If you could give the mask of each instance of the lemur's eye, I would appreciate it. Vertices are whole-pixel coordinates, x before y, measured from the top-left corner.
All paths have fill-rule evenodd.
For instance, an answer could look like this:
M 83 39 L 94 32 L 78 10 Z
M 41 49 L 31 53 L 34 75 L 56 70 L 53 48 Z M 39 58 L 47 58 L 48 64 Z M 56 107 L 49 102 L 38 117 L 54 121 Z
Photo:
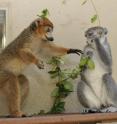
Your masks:
M 89 32 L 88 35 L 91 36 L 93 35 L 93 32 Z
M 49 27 L 46 32 L 50 32 L 51 31 Z
M 99 35 L 102 35 L 102 32 L 100 30 Z

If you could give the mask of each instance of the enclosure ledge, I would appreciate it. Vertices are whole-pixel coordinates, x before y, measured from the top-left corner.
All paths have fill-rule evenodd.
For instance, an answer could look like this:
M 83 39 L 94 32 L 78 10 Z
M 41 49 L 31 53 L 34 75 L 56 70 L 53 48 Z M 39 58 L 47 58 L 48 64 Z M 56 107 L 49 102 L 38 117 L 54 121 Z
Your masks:
M 113 122 L 117 121 L 117 113 L 105 113 L 101 114 L 99 113 L 97 114 L 66 114 L 52 115 L 42 116 L 34 117 L 18 118 L 1 118 L 0 120 L 0 124 L 69 124 L 80 123 L 85 122 L 83 123 L 90 122 Z

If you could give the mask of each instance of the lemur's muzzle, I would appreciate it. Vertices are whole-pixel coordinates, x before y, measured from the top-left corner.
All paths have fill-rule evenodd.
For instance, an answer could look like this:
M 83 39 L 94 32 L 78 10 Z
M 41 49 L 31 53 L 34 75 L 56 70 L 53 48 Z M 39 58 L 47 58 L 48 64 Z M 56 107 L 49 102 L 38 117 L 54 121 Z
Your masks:
M 46 35 L 46 39 L 49 41 L 54 41 L 54 38 L 52 37 L 47 37 Z
M 45 36 L 48 41 L 53 41 L 54 39 L 51 32 L 48 33 L 47 32 Z

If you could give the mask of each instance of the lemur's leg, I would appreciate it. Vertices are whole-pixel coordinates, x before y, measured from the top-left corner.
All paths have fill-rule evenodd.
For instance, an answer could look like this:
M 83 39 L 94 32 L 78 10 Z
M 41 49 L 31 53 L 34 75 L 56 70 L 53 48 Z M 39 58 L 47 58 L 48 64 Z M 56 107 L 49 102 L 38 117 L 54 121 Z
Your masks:
M 8 103 L 9 105 L 9 109 L 11 116 L 20 116 L 18 117 L 22 116 L 22 112 L 20 110 L 21 99 L 20 92 L 20 88 L 18 80 L 16 76 L 15 75 L 11 75 L 9 81 L 8 80 L 9 85 L 8 83 L 9 87 L 9 91 L 7 95 Z
M 20 88 L 18 79 L 16 75 L 9 71 L 4 70 L 0 70 L 0 86 L 2 86 L 1 89 L 5 94 L 8 101 L 8 104 L 10 115 L 14 117 L 21 117 L 23 115 L 21 111 L 20 110 L 21 99 L 20 92 Z M 2 85 L 3 83 L 3 87 Z
M 78 98 L 80 102 L 84 107 L 89 108 L 89 105 L 85 94 L 84 89 L 88 87 L 84 85 L 87 85 L 83 82 L 85 81 L 80 80 L 78 83 L 77 92 Z
M 44 67 L 43 62 L 40 60 L 34 55 L 33 54 L 30 50 L 25 48 L 26 49 L 22 49 L 19 51 L 19 55 L 21 59 L 22 59 L 24 63 L 29 64 L 33 63 L 33 64 L 37 65 L 38 68 L 43 69 Z
M 25 99 L 28 95 L 29 91 L 29 82 L 25 75 L 21 74 L 18 76 L 18 79 L 20 84 L 21 90 L 20 88 L 21 92 L 21 105 L 22 105 Z
M 112 79 L 112 75 L 108 73 L 107 73 L 103 75 L 103 81 L 108 92 L 107 93 L 110 98 L 111 96 L 111 99 L 115 101 L 117 104 L 117 85 L 113 78 Z
M 97 99 L 92 90 L 87 84 L 88 83 L 81 80 L 82 81 L 78 82 L 78 86 L 77 90 L 78 98 L 80 102 L 86 109 L 83 110 L 82 113 L 94 113 L 99 112 L 99 109 L 97 108 L 100 108 L 100 101 Z
M 106 106 L 100 110 L 102 111 L 100 112 L 117 112 L 117 96 L 116 98 L 117 94 L 117 85 L 113 78 L 112 79 L 112 75 L 109 73 L 107 73 L 103 75 L 103 80 L 107 93 L 107 106 Z

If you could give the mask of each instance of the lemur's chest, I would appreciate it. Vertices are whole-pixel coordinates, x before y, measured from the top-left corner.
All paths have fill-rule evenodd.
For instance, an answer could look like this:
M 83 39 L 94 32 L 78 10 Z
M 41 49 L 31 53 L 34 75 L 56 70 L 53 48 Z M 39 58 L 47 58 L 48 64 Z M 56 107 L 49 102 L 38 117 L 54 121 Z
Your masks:
M 32 37 L 31 41 L 27 43 L 25 43 L 24 48 L 30 49 L 31 50 L 33 54 L 38 53 L 40 48 L 41 48 L 42 42 L 42 41 L 37 38 Z
M 100 95 L 99 96 L 99 98 L 101 94 L 99 93 L 102 93 L 103 86 L 103 82 L 102 78 L 103 76 L 106 72 L 106 68 L 102 61 L 101 61 L 100 57 L 97 52 L 94 52 L 93 54 L 93 58 L 92 58 L 95 64 L 95 68 L 96 69 L 92 70 L 87 69 L 84 74 L 86 79 L 89 83 L 91 86 L 91 88 L 92 86 L 94 90 L 95 89 L 96 94 Z
M 95 68 L 96 69 L 92 70 L 87 69 L 84 74 L 85 74 L 85 77 L 93 83 L 92 81 L 94 80 L 95 81 L 101 79 L 102 79 L 103 73 L 104 75 L 107 71 L 106 68 L 99 55 L 95 50 L 93 53 L 92 61 L 93 60 L 95 64 Z

